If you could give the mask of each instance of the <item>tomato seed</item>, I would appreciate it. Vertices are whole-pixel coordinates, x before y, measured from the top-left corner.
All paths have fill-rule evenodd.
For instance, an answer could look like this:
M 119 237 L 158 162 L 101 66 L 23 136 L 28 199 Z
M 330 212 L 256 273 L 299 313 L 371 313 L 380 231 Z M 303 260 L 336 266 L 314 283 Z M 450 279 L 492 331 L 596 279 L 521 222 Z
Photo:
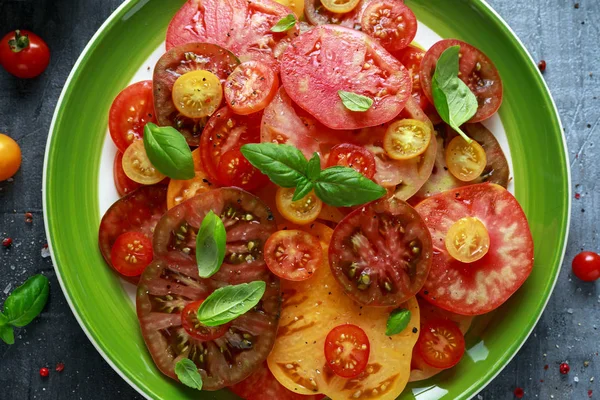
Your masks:
M 545 60 L 541 60 L 538 64 L 538 67 L 541 72 L 544 72 L 546 69 L 547 64 Z
M 565 374 L 565 375 L 569 373 L 570 371 L 570 366 L 566 363 L 561 363 L 559 369 L 561 374 Z
M 514 396 L 519 399 L 523 398 L 524 394 L 524 390 L 522 388 L 518 387 L 514 389 Z
M 2 241 L 2 245 L 7 248 L 11 246 L 12 244 L 12 239 L 10 238 L 6 238 Z
M 49 369 L 45 367 L 41 367 L 43 368 L 40 368 L 39 373 L 41 377 L 48 377 L 49 375 Z
M 58 362 L 55 368 L 55 370 L 58 372 L 62 372 L 64 369 L 65 368 L 64 363 Z

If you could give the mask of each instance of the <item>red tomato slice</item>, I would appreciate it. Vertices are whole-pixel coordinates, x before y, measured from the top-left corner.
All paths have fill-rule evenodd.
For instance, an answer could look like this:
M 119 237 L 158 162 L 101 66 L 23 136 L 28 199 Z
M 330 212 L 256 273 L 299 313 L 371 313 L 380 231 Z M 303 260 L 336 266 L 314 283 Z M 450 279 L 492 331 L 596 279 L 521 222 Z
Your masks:
M 222 156 L 230 150 L 239 150 L 243 144 L 260 142 L 260 125 L 262 114 L 256 113 L 245 116 L 235 114 L 231 108 L 225 106 L 214 114 L 210 119 L 203 132 L 200 145 L 201 157 L 203 166 L 210 180 L 218 183 L 223 186 L 230 184 L 229 179 L 221 184 L 221 177 L 219 173 L 219 167 Z
M 437 306 L 455 313 L 465 315 L 478 315 L 486 313 L 500 306 L 520 287 L 530 274 L 533 267 L 533 241 L 526 217 L 518 202 L 511 193 L 499 185 L 485 183 L 453 189 L 428 198 L 415 207 L 425 221 L 433 238 L 434 248 L 432 267 L 421 293 L 425 299 Z M 476 217 L 486 226 L 490 240 L 490 246 L 486 255 L 479 260 L 468 264 L 457 261 L 450 257 L 445 246 L 446 233 L 455 222 L 465 217 Z
M 369 3 L 362 13 L 361 22 L 362 31 L 374 38 L 385 48 L 389 51 L 398 51 L 408 46 L 414 39 L 416 35 L 418 25 L 416 17 L 410 8 L 398 0 L 374 0 Z
M 111 251 L 111 264 L 118 272 L 125 276 L 132 277 L 141 275 L 144 270 L 153 260 L 152 243 L 150 239 L 141 232 L 134 231 L 130 232 L 126 232 L 117 237 Z
M 330 331 L 325 340 L 324 350 L 327 366 L 337 375 L 344 378 L 354 378 L 360 375 L 365 369 L 368 362 L 370 351 L 370 345 L 369 340 L 365 332 L 360 327 L 350 324 L 345 324 L 335 327 Z
M 233 149 L 224 153 L 221 158 L 218 167 L 219 183 L 223 186 L 234 186 L 251 191 L 268 184 L 269 180 L 267 176 L 263 174 L 248 161 L 243 155 L 239 149 Z
M 225 99 L 230 107 L 235 113 L 245 115 L 262 110 L 269 104 L 277 92 L 279 81 L 278 77 L 275 71 L 271 66 L 259 61 L 248 61 L 239 65 L 227 79 L 224 88 Z
M 294 281 L 302 281 L 310 278 L 321 263 L 323 256 L 319 240 L 312 235 L 304 231 L 298 230 L 281 230 L 276 232 L 267 240 L 264 250 L 264 256 L 268 267 L 273 273 L 283 279 Z
M 350 297 L 359 303 L 371 306 L 398 306 L 413 296 L 422 288 L 430 269 L 432 256 L 432 246 L 431 237 L 424 222 L 415 210 L 403 201 L 391 196 L 363 206 L 352 212 L 339 223 L 334 232 L 329 249 L 329 259 L 332 273 Z
M 372 179 L 376 171 L 375 159 L 372 153 L 363 147 L 347 143 L 344 143 L 333 147 L 329 156 L 327 166 L 343 166 L 352 168 L 359 172 L 369 179 Z
M 323 25 L 315 28 L 301 35 L 293 41 L 281 58 L 281 79 L 286 91 L 295 102 L 322 123 L 332 129 L 355 129 L 383 124 L 397 116 L 404 107 L 411 93 L 411 77 L 406 68 L 370 37 L 360 32 L 333 25 Z M 339 89 L 368 97 L 373 100 L 373 105 L 365 112 L 350 111 L 343 104 L 338 93 Z M 348 80 L 348 75 L 354 79 Z
M 124 152 L 134 140 L 142 138 L 145 125 L 149 122 L 156 123 L 153 94 L 153 86 L 152 81 L 142 81 L 133 84 L 127 87 L 116 97 L 111 106 L 109 114 L 109 129 L 111 137 L 120 152 Z
M 447 39 L 438 42 L 431 47 L 427 52 L 422 62 L 420 75 L 424 93 L 432 104 L 434 104 L 431 89 L 431 80 L 435 71 L 437 61 L 442 53 L 448 48 L 452 46 L 459 45 L 461 49 L 459 66 L 460 78 L 466 83 L 477 98 L 479 106 L 476 114 L 469 122 L 473 123 L 482 121 L 492 116 L 499 108 L 502 102 L 503 94 L 503 87 L 500 75 L 494 64 L 486 55 L 476 48 L 464 42 L 454 39 Z
M 138 188 L 142 186 L 142 185 L 130 179 L 125 173 L 123 169 L 122 163 L 123 155 L 121 152 L 117 151 L 113 165 L 113 176 L 116 189 L 120 197 L 122 197 L 132 192 Z
M 425 51 L 415 46 L 409 45 L 409 46 L 401 50 L 392 53 L 409 71 L 411 73 L 412 81 L 412 96 L 423 110 L 431 106 L 427 98 L 423 93 L 420 75 L 420 65 L 426 53 Z
M 172 94 L 174 85 L 179 77 L 191 71 L 206 70 L 214 74 L 220 79 L 222 84 L 239 64 L 239 60 L 229 51 L 216 45 L 208 43 L 190 43 L 169 50 L 159 59 L 154 70 L 153 80 L 154 86 L 154 106 L 156 110 L 159 125 L 166 126 L 173 126 L 181 132 L 191 146 L 199 146 L 200 136 L 204 127 L 208 121 L 208 117 L 194 119 L 186 117 L 178 111 L 173 101 Z
M 464 337 L 457 324 L 452 321 L 445 319 L 434 319 L 429 321 L 422 326 L 419 338 L 417 342 L 416 347 L 423 360 L 428 364 L 436 368 L 445 369 L 450 368 L 457 364 L 461 359 L 465 350 L 465 344 Z
M 352 11 L 345 13 L 335 13 L 328 10 L 323 6 L 321 0 L 305 0 L 305 8 L 304 13 L 308 21 L 313 25 L 335 24 L 347 27 L 347 28 L 361 30 L 361 18 L 362 12 L 370 2 L 370 0 L 360 0 L 357 6 Z
M 214 327 L 209 327 L 204 325 L 198 321 L 197 316 L 198 310 L 204 300 L 199 300 L 187 304 L 181 313 L 181 323 L 187 334 L 193 338 L 202 341 L 210 341 L 221 338 L 225 335 L 232 324 L 229 323 Z

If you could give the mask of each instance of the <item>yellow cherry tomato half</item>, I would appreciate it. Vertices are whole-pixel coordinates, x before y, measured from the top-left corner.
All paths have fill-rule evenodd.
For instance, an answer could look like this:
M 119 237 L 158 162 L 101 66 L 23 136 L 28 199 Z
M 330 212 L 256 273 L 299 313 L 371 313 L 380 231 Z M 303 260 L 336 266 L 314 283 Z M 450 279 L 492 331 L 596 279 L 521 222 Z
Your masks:
M 411 119 L 402 119 L 391 124 L 388 128 L 384 137 L 383 147 L 386 153 L 391 159 L 398 160 L 406 160 L 414 158 L 424 153 L 427 149 L 431 141 L 432 135 L 432 131 L 430 127 L 422 121 Z
M 472 263 L 482 258 L 487 254 L 490 244 L 490 238 L 486 227 L 481 220 L 475 217 L 465 217 L 455 222 L 450 228 L 446 234 L 445 243 L 446 248 L 451 257 L 464 263 Z
M 276 2 L 285 6 L 289 8 L 294 12 L 296 16 L 300 18 L 304 15 L 304 0 L 275 0 Z
M 206 175 L 206 174 L 200 171 L 195 171 L 195 177 L 189 180 L 177 180 L 171 179 L 168 186 L 167 193 L 167 208 L 170 209 L 186 200 L 187 200 L 199 194 L 210 190 L 213 188 Z
M 17 172 L 20 167 L 22 159 L 21 151 L 19 145 L 10 137 L 4 134 L 0 134 L 0 181 L 6 180 L 12 177 Z
M 487 159 L 485 151 L 481 145 L 474 140 L 470 144 L 460 136 L 458 136 L 451 140 L 446 149 L 445 155 L 447 167 L 451 174 L 458 179 L 465 182 L 471 181 L 479 177 L 486 167 Z
M 155 168 L 150 161 L 145 150 L 143 140 L 135 140 L 127 149 L 123 155 L 122 163 L 125 174 L 133 181 L 144 185 L 150 185 L 155 184 L 163 180 L 166 176 L 164 175 Z
M 301 199 L 296 201 L 292 201 L 295 189 L 293 188 L 278 188 L 276 195 L 276 205 L 278 210 L 284 218 L 293 223 L 300 225 L 306 225 L 316 220 L 320 213 L 323 205 L 322 201 L 311 191 L 310 193 Z
M 219 107 L 222 101 L 223 93 L 221 82 L 217 76 L 209 71 L 205 70 L 192 71 L 180 76 L 175 82 L 172 92 L 172 98 L 175 106 L 180 113 L 189 118 L 201 118 L 212 115 Z
M 351 11 L 359 4 L 360 0 L 321 0 L 322 5 L 328 10 L 335 13 L 346 13 Z

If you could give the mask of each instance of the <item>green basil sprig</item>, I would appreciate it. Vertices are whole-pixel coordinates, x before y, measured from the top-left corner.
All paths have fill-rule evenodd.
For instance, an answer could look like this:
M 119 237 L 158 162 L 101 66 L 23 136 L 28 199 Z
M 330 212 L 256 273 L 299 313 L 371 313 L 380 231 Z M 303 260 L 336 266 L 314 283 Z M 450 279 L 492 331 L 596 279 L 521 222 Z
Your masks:
M 309 162 L 300 150 L 292 146 L 271 143 L 242 145 L 241 151 L 248 161 L 271 179 L 277 185 L 287 188 L 296 188 L 293 198 L 294 201 L 301 199 L 314 189 L 316 195 L 327 204 L 338 207 L 348 207 L 362 204 L 379 199 L 386 193 L 385 189 L 367 178 L 352 168 L 340 166 L 334 166 L 321 171 L 319 154 L 315 153 Z
M 356 93 L 339 90 L 338 94 L 341 99 L 343 104 L 348 110 L 358 112 L 364 112 L 371 108 L 373 104 L 373 100 L 370 98 Z
M 221 287 L 206 298 L 199 308 L 197 315 L 198 321 L 207 326 L 213 327 L 225 324 L 244 314 L 256 306 L 264 294 L 266 289 L 266 283 L 263 281 L 255 281 L 248 283 Z
M 14 334 L 13 327 L 22 327 L 27 325 L 36 317 L 40 314 L 47 302 L 49 290 L 49 283 L 47 278 L 42 275 L 36 275 L 29 278 L 25 283 L 14 290 L 5 301 L 3 311 L 0 315 L 0 339 L 9 344 L 14 344 Z
M 408 325 L 411 319 L 411 314 L 410 310 L 404 309 L 394 309 L 388 319 L 386 329 L 386 335 L 389 336 L 395 335 L 402 332 Z
M 203 386 L 203 381 L 201 376 L 194 362 L 187 358 L 182 358 L 184 359 L 179 360 L 175 366 L 175 372 L 179 380 L 184 384 L 189 387 L 199 390 L 201 390 Z
M 295 14 L 289 14 L 285 17 L 284 17 L 278 21 L 276 25 L 274 25 L 271 29 L 272 32 L 283 32 L 288 30 L 294 27 L 296 23 L 296 19 L 294 15 Z
M 200 278 L 208 278 L 218 272 L 224 260 L 226 247 L 226 231 L 221 219 L 211 210 L 204 218 L 202 222 L 196 238 L 196 259 Z
M 182 134 L 174 128 L 169 126 L 160 127 L 153 123 L 146 123 L 144 130 L 144 145 L 148 158 L 154 167 L 163 174 L 173 179 L 182 180 L 192 179 L 195 175 L 193 159 L 190 148 Z

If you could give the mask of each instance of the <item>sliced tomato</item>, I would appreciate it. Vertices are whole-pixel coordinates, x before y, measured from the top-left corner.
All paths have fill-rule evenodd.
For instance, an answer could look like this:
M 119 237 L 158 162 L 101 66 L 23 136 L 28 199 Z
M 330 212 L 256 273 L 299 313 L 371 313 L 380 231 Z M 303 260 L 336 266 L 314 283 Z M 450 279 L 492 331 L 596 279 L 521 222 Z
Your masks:
M 312 191 L 300 200 L 292 201 L 296 188 L 278 188 L 276 195 L 276 208 L 285 219 L 293 223 L 301 225 L 309 224 L 316 220 L 319 216 L 323 206 L 323 203 Z
M 116 97 L 111 106 L 109 114 L 109 129 L 112 140 L 120 152 L 124 152 L 134 140 L 142 138 L 146 123 L 151 122 L 156 123 L 156 118 L 154 109 L 153 88 L 152 81 L 142 81 L 133 84 L 127 87 Z
M 429 125 L 422 121 L 411 119 L 400 119 L 391 124 L 386 131 L 383 142 L 383 146 L 387 156 L 396 160 L 407 160 L 412 159 L 421 155 L 428 149 L 433 133 Z
M 355 129 L 383 124 L 394 118 L 404 107 L 411 93 L 411 77 L 406 68 L 370 37 L 360 32 L 346 28 L 332 25 L 317 27 L 301 35 L 293 41 L 281 58 L 281 79 L 286 91 L 295 102 L 322 123 L 332 129 Z M 344 106 L 338 92 L 341 90 L 369 97 L 373 100 L 373 105 L 365 112 L 351 111 Z M 348 80 L 347 76 L 352 76 L 353 80 Z
M 219 162 L 217 173 L 219 177 L 219 183 L 223 186 L 235 186 L 250 191 L 266 185 L 269 181 L 268 177 L 263 174 L 248 161 L 243 155 L 239 149 L 232 149 L 223 154 Z
M 365 369 L 368 362 L 370 350 L 370 345 L 369 340 L 365 332 L 358 326 L 350 324 L 345 324 L 333 328 L 328 334 L 325 340 L 324 352 L 328 367 L 337 375 L 344 378 L 354 378 L 361 374 Z
M 195 177 L 189 180 L 170 180 L 167 192 L 167 207 L 170 209 L 179 204 L 199 194 L 210 190 L 214 188 L 213 184 L 208 180 L 207 175 L 200 171 L 195 171 Z
M 253 113 L 262 110 L 271 102 L 277 91 L 279 84 L 279 80 L 275 70 L 271 66 L 259 61 L 248 61 L 239 65 L 227 79 L 225 85 L 225 97 L 229 106 L 235 113 L 245 115 Z
M 479 106 L 476 114 L 469 122 L 473 123 L 482 121 L 492 116 L 499 108 L 502 102 L 503 94 L 503 85 L 497 69 L 493 63 L 486 55 L 476 48 L 464 42 L 454 39 L 445 39 L 434 44 L 427 52 L 422 61 L 420 74 L 423 90 L 431 104 L 434 104 L 431 90 L 431 81 L 440 55 L 448 48 L 456 45 L 460 46 L 459 77 L 466 83 L 477 98 Z
M 173 126 L 181 132 L 191 146 L 199 146 L 201 132 L 208 121 L 208 117 L 198 118 L 189 118 L 179 112 L 173 101 L 173 89 L 176 81 L 184 74 L 195 71 L 208 71 L 217 76 L 222 84 L 240 62 L 231 52 L 219 46 L 209 43 L 189 43 L 169 50 L 160 58 L 155 67 L 153 76 L 154 94 L 154 106 L 156 110 L 158 123 L 163 126 Z
M 123 170 L 126 176 L 135 182 L 145 185 L 150 185 L 158 183 L 164 180 L 167 177 L 159 171 L 150 161 L 146 152 L 143 140 L 138 139 L 129 146 L 123 155 L 122 162 Z
M 121 274 L 128 277 L 139 276 L 144 270 L 153 260 L 152 246 L 152 242 L 144 233 L 135 231 L 126 232 L 118 236 L 111 250 L 111 264 Z
M 219 77 L 207 70 L 189 71 L 181 76 L 175 81 L 172 90 L 172 99 L 175 106 L 179 113 L 184 116 L 189 118 L 198 119 L 211 116 L 220 106 L 223 98 L 223 89 Z
M 361 18 L 362 12 L 368 4 L 370 0 L 360 0 L 356 6 L 351 11 L 343 13 L 338 13 L 330 11 L 324 6 L 322 0 L 305 0 L 305 10 L 304 10 L 306 18 L 312 25 L 334 24 L 344 26 L 348 28 L 360 30 L 361 28 Z
M 533 267 L 533 241 L 526 217 L 518 202 L 511 193 L 502 187 L 494 184 L 485 183 L 458 188 L 430 197 L 417 205 L 416 209 L 424 219 L 431 233 L 434 245 L 433 262 L 429 275 L 421 293 L 424 298 L 433 304 L 452 312 L 464 315 L 478 315 L 486 313 L 500 306 L 520 287 L 529 275 Z M 447 232 L 454 223 L 465 217 L 476 217 L 486 226 L 490 242 L 488 253 L 479 260 L 467 264 L 459 261 L 450 256 L 445 245 Z
M 413 97 L 419 105 L 428 115 L 431 119 L 430 113 L 435 114 L 438 119 L 437 112 L 423 92 L 420 75 L 420 67 L 422 60 L 426 54 L 425 50 L 413 45 L 409 45 L 409 46 L 401 50 L 392 53 L 409 71 L 411 73 L 412 81 L 412 95 Z
M 304 16 L 304 0 L 275 0 L 276 2 L 285 6 L 292 10 L 297 18 L 300 18 Z
M 333 234 L 333 229 L 326 225 L 322 223 L 318 222 L 314 222 L 310 224 L 306 225 L 297 225 L 293 223 L 287 222 L 287 223 L 278 225 L 278 230 L 292 230 L 294 229 L 303 230 L 315 237 L 320 241 L 323 246 L 329 246 L 330 241 Z
M 329 258 L 333 274 L 349 296 L 361 304 L 372 306 L 397 306 L 416 294 L 423 287 L 431 265 L 432 251 L 431 237 L 425 223 L 415 210 L 403 201 L 392 196 L 366 205 L 352 212 L 339 223 L 334 232 L 329 250 Z
M 148 239 L 152 239 L 154 229 L 158 221 L 166 211 L 166 186 L 143 186 L 120 199 L 109 208 L 104 215 L 101 221 L 99 229 L 99 244 L 100 250 L 106 262 L 113 268 L 118 271 L 117 267 L 112 263 L 111 256 L 111 252 L 118 237 L 127 232 L 140 232 L 145 235 Z M 129 281 L 138 282 L 136 278 Z
M 352 168 L 364 175 L 366 177 L 370 179 L 374 177 L 376 171 L 375 158 L 371 152 L 363 147 L 348 143 L 344 143 L 333 147 L 329 156 L 327 166 L 343 166 Z
M 267 241 L 264 248 L 264 256 L 268 267 L 273 273 L 283 279 L 294 281 L 300 281 L 308 279 L 312 276 L 321 263 L 323 256 L 320 244 L 318 239 L 305 231 L 297 230 L 281 230 L 274 233 Z
M 470 182 L 479 177 L 485 168 L 487 163 L 486 154 L 482 146 L 476 140 L 469 143 L 463 138 L 457 136 L 449 142 L 446 148 L 446 164 L 450 173 L 459 180 L 466 182 Z
M 456 323 L 445 319 L 434 319 L 429 321 L 421 327 L 421 332 L 416 347 L 424 361 L 435 368 L 445 369 L 450 368 L 457 364 L 461 359 L 465 350 L 465 343 L 463 335 Z
M 228 331 L 232 324 L 230 323 L 225 324 L 214 327 L 208 327 L 199 322 L 197 316 L 199 308 L 203 302 L 203 300 L 199 300 L 187 304 L 183 309 L 181 313 L 181 320 L 182 326 L 188 335 L 189 335 L 194 339 L 201 341 L 211 341 L 223 337 Z
M 406 6 L 403 2 L 396 0 L 372 0 L 362 13 L 361 22 L 362 31 L 374 38 L 385 48 L 389 51 L 398 51 L 408 46 L 414 39 L 416 35 L 418 25 L 416 17 L 410 8 Z
M 121 152 L 117 151 L 115 155 L 115 159 L 113 165 L 113 176 L 116 189 L 119 196 L 121 197 L 132 192 L 136 189 L 142 186 L 142 185 L 130 179 L 124 172 L 122 163 L 123 155 Z

